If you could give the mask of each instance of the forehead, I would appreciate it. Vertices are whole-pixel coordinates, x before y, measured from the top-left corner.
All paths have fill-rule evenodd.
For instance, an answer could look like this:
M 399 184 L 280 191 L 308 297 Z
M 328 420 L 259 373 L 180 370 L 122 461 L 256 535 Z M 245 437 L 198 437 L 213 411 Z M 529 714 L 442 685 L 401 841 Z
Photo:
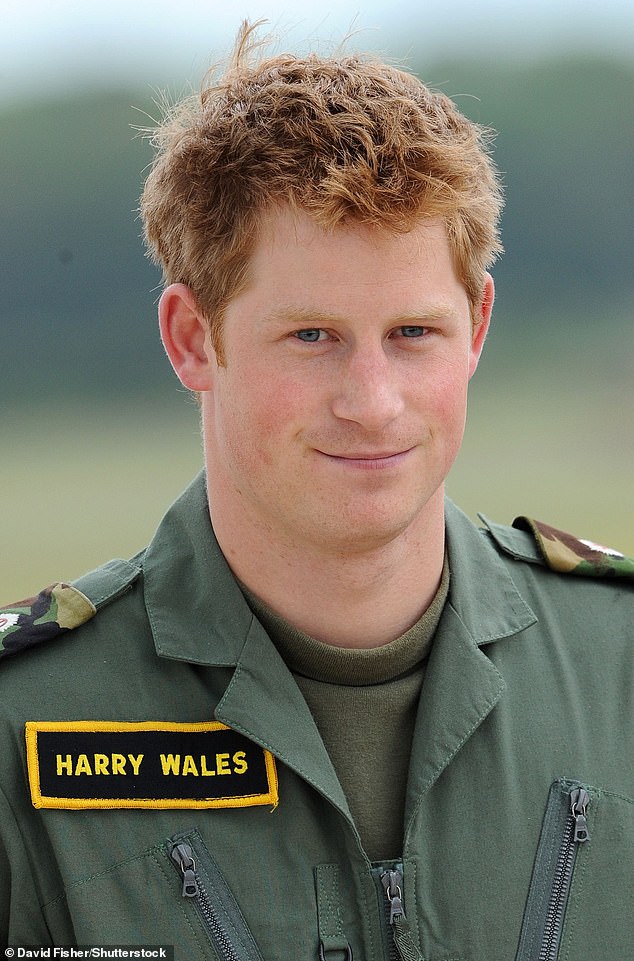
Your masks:
M 317 296 L 320 300 L 374 297 L 438 296 L 467 297 L 457 276 L 444 222 L 439 219 L 422 219 L 408 232 L 398 233 L 379 227 L 351 224 L 327 230 L 318 225 L 308 214 L 285 207 L 268 211 L 263 215 L 250 263 L 247 289 L 277 300 L 291 297 L 306 302 Z
M 345 247 L 356 249 L 359 254 L 369 258 L 387 256 L 389 261 L 410 260 L 423 251 L 430 252 L 437 248 L 450 248 L 444 223 L 440 218 L 421 218 L 411 230 L 398 232 L 384 227 L 352 222 L 331 228 L 324 228 L 305 211 L 293 209 L 286 205 L 267 209 L 260 217 L 254 251 L 254 259 L 260 254 L 269 257 L 273 254 L 287 256 L 297 253 L 306 254 L 314 258 Z

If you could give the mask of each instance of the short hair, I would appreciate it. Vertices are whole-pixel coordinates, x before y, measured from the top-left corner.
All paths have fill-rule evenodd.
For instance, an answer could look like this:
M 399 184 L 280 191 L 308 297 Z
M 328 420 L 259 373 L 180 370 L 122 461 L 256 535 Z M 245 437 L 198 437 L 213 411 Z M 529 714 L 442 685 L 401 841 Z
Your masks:
M 243 24 L 224 75 L 202 87 L 202 92 L 171 109 L 154 133 L 156 155 L 140 203 L 149 254 L 161 265 L 165 284 L 182 283 L 191 288 L 210 327 L 214 345 L 222 362 L 222 318 L 225 307 L 247 285 L 249 264 L 263 213 L 282 203 L 305 212 L 326 230 L 353 223 L 401 232 L 410 231 L 422 218 L 441 217 L 445 223 L 457 273 L 467 293 L 474 322 L 482 296 L 485 272 L 501 251 L 499 220 L 503 203 L 499 179 L 489 151 L 492 132 L 465 118 L 445 94 L 430 89 L 413 75 L 365 55 L 256 57 L 255 25 Z

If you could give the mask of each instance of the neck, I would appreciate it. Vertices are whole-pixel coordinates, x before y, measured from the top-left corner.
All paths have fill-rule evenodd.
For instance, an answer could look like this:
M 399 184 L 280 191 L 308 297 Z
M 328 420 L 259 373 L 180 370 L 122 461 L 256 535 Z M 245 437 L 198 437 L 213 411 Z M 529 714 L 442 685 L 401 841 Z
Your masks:
M 223 498 L 208 490 L 212 521 L 219 544 L 235 576 L 271 609 L 299 630 L 325 643 L 346 648 L 376 648 L 399 637 L 416 622 L 432 602 L 441 580 L 444 558 L 444 492 L 440 488 L 410 526 L 386 542 L 357 549 L 326 549 L 321 545 L 298 544 L 241 511 L 229 511 Z

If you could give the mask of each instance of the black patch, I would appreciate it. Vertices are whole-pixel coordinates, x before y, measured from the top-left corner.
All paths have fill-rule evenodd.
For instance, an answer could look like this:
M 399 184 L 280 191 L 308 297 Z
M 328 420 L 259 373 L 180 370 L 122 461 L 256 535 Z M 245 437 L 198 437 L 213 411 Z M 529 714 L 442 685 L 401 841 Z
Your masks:
M 274 760 L 270 754 L 240 734 L 215 721 L 204 724 L 181 724 L 150 722 L 135 724 L 125 723 L 76 721 L 72 722 L 28 722 L 27 727 L 28 761 L 32 800 L 35 807 L 81 808 L 93 807 L 235 807 L 277 803 L 277 783 Z

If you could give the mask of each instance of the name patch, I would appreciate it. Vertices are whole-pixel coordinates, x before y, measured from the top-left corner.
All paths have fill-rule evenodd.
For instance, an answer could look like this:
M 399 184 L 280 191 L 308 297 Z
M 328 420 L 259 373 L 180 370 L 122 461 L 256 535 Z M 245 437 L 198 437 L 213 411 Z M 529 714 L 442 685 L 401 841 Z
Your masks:
M 199 723 L 80 721 L 54 722 L 26 722 L 27 761 L 32 804 L 37 808 L 220 808 L 278 804 L 277 773 L 273 756 L 237 732 L 218 722 Z

